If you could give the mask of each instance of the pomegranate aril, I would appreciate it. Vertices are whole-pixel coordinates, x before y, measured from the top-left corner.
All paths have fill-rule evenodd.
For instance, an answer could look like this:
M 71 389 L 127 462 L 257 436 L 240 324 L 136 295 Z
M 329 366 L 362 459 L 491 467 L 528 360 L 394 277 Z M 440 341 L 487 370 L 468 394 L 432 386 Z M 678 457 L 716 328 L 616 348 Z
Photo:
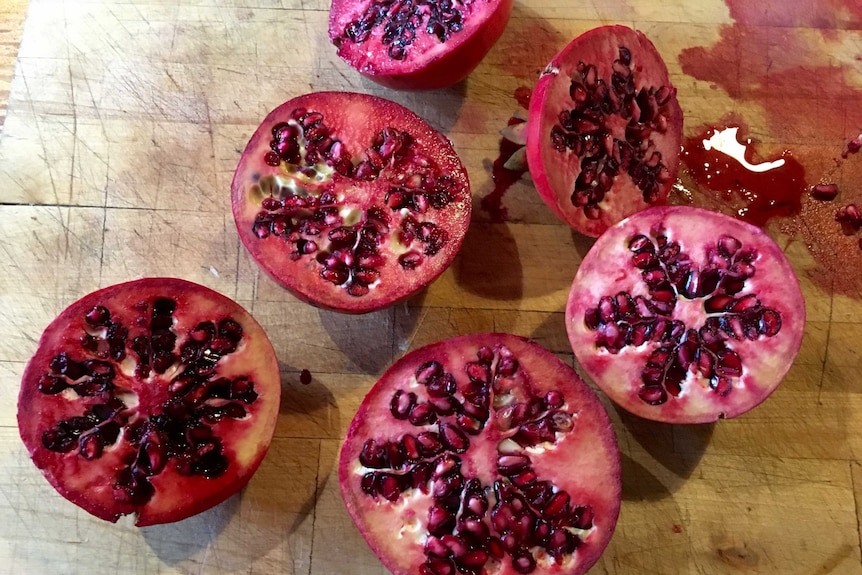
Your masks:
M 553 557 L 560 558 L 573 553 L 577 547 L 580 541 L 569 531 L 563 528 L 559 528 L 554 530 L 549 536 L 546 546 L 549 552 Z
M 488 559 L 488 552 L 481 549 L 476 549 L 466 553 L 463 556 L 456 558 L 456 563 L 460 566 L 466 567 L 469 569 L 479 569 L 487 563 Z
M 764 309 L 759 316 L 758 321 L 758 330 L 760 334 L 769 337 L 775 336 L 781 330 L 781 317 L 779 313 L 770 309 Z
M 417 435 L 416 439 L 420 452 L 423 457 L 433 457 L 440 454 L 444 448 L 438 434 L 434 432 L 422 432 Z
M 823 183 L 814 185 L 810 193 L 813 198 L 823 201 L 830 201 L 836 198 L 838 193 L 838 188 L 836 184 L 821 184 Z
M 457 389 L 457 385 L 454 376 L 448 372 L 441 375 L 433 377 L 427 382 L 426 386 L 429 396 L 438 398 L 442 397 L 451 396 Z
M 451 533 L 456 525 L 456 519 L 454 514 L 443 507 L 435 504 L 429 508 L 428 523 L 428 532 L 432 535 L 441 536 L 447 533 Z
M 512 565 L 515 571 L 521 574 L 528 574 L 533 572 L 537 567 L 535 559 L 527 549 L 520 549 L 513 553 L 512 554 Z
M 742 364 L 741 359 L 738 354 L 730 350 L 725 350 L 717 353 L 717 364 L 715 370 L 719 376 L 734 377 L 738 377 L 742 375 Z
M 85 459 L 90 460 L 99 458 L 102 454 L 104 445 L 101 437 L 97 430 L 81 435 L 78 442 L 80 455 Z
M 638 394 L 643 401 L 651 405 L 661 405 L 667 401 L 667 392 L 659 385 L 649 385 L 641 388 Z
M 544 508 L 542 512 L 545 517 L 553 518 L 567 514 L 569 510 L 569 506 L 570 496 L 564 491 L 558 491 L 552 498 Z
M 433 378 L 443 375 L 443 365 L 436 361 L 430 361 L 421 365 L 416 371 L 415 376 L 418 383 L 427 385 Z
M 365 443 L 359 457 L 360 463 L 364 466 L 370 468 L 384 468 L 388 466 L 386 444 L 380 443 L 373 439 L 369 439 Z
M 397 478 L 390 474 L 382 474 L 378 480 L 380 484 L 379 487 L 379 493 L 386 499 L 390 501 L 395 501 L 400 497 L 401 491 Z
M 710 388 L 720 396 L 724 397 L 731 391 L 733 386 L 731 378 L 722 376 L 715 376 L 710 381 Z
M 416 403 L 410 411 L 408 418 L 410 423 L 416 426 L 422 426 L 434 423 L 437 419 L 436 413 L 433 407 L 427 403 Z
M 450 549 L 443 542 L 441 538 L 432 535 L 427 538 L 425 544 L 425 553 L 428 555 L 440 558 L 445 558 L 450 556 Z
M 461 429 L 454 425 L 447 423 L 440 423 L 439 428 L 440 436 L 445 446 L 457 453 L 465 453 L 469 447 L 470 443 L 468 438 Z
M 59 393 L 68 387 L 64 379 L 55 375 L 49 374 L 43 374 L 40 378 L 37 385 L 40 392 L 49 395 L 53 395 Z
M 572 512 L 570 523 L 572 527 L 584 530 L 592 528 L 595 514 L 594 509 L 589 506 L 577 506 Z
M 530 460 L 528 456 L 524 454 L 504 454 L 497 457 L 497 471 L 502 475 L 507 476 L 515 474 L 529 467 L 530 463 Z
M 461 465 L 461 460 L 457 456 L 450 454 L 445 454 L 434 463 L 433 475 L 431 476 L 436 479 L 450 475 L 459 472 Z
M 395 393 L 390 403 L 390 411 L 395 418 L 401 420 L 407 419 L 417 400 L 416 394 L 412 392 L 405 392 L 399 389 Z

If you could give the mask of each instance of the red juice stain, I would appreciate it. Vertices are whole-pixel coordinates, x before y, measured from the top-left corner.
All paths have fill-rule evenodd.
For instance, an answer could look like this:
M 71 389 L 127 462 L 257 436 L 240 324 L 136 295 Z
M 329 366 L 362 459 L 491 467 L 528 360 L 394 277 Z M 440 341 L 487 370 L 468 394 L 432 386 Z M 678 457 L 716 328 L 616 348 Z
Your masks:
M 300 373 L 300 383 L 303 385 L 309 385 L 312 381 L 312 376 L 311 372 L 307 369 L 302 369 Z
M 529 108 L 530 103 L 532 88 L 525 86 L 520 86 L 514 91 L 514 96 L 519 105 L 526 110 L 530 109 Z
M 862 87 L 852 81 L 857 72 L 850 62 L 854 54 L 844 54 L 855 46 L 850 40 L 862 27 L 862 3 L 843 0 L 763 0 L 754 4 L 749 0 L 724 0 L 735 23 L 720 27 L 717 43 L 683 49 L 677 57 L 683 72 L 726 93 L 746 114 L 763 141 L 778 143 L 794 151 L 797 175 L 785 164 L 780 175 L 784 184 L 794 186 L 794 196 L 800 199 L 799 209 L 791 200 L 788 210 L 799 214 L 777 220 L 778 226 L 783 233 L 806 246 L 817 265 L 806 267 L 805 273 L 827 293 L 840 293 L 856 297 L 862 296 L 862 253 L 857 235 L 847 236 L 835 219 L 836 207 L 854 202 L 862 206 L 862 183 L 858 178 L 859 168 L 851 163 L 862 161 L 854 152 L 855 138 L 862 126 L 862 111 L 846 103 L 862 101 Z M 835 204 L 807 193 L 816 184 L 836 182 L 842 182 Z M 760 205 L 754 206 L 753 221 L 781 215 L 777 210 L 769 215 L 774 206 L 766 203 L 767 211 L 758 216 Z M 704 178 L 695 165 L 703 159 L 689 156 L 688 164 L 695 167 L 692 178 Z M 718 202 L 714 197 L 704 197 L 704 202 Z M 708 124 L 717 123 L 717 119 L 707 119 Z
M 738 218 L 763 228 L 772 218 L 796 216 L 801 210 L 801 197 L 810 189 L 805 180 L 805 169 L 787 150 L 781 155 L 784 165 L 761 172 L 752 171 L 732 157 L 714 148 L 707 150 L 703 142 L 725 127 L 709 127 L 685 141 L 681 158 L 686 165 L 686 172 L 701 189 L 714 192 L 716 200 L 733 208 Z M 751 163 L 761 163 L 753 161 L 750 153 L 744 158 Z
M 501 137 L 499 148 L 499 153 L 492 165 L 492 180 L 494 184 L 494 189 L 481 199 L 480 207 L 489 214 L 492 222 L 499 224 L 508 220 L 508 210 L 502 204 L 503 197 L 510 187 L 516 183 L 527 170 L 526 168 L 513 170 L 505 167 L 506 162 L 523 146 Z M 514 96 L 522 108 L 528 109 L 531 92 L 530 88 L 522 86 L 516 89 Z M 523 121 L 514 117 L 509 120 L 508 125 L 515 125 Z

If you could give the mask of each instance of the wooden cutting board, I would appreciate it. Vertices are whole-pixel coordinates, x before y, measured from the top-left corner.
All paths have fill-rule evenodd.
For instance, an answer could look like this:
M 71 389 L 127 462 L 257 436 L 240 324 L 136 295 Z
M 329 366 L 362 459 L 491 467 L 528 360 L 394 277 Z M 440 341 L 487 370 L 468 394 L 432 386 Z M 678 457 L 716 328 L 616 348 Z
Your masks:
M 424 94 L 391 92 L 363 79 L 337 58 L 326 37 L 327 0 L 30 0 L 0 145 L 0 490 L 0 574 L 121 573 L 377 574 L 385 572 L 350 522 L 339 498 L 335 464 L 341 438 L 365 392 L 388 365 L 409 349 L 455 334 L 495 330 L 530 336 L 574 365 L 562 315 L 571 279 L 590 243 L 563 226 L 539 200 L 527 176 L 505 193 L 508 220 L 495 224 L 478 202 L 493 190 L 490 165 L 497 156 L 498 131 L 518 107 L 515 90 L 529 88 L 546 62 L 576 34 L 601 24 L 620 22 L 643 30 L 664 54 L 685 112 L 688 136 L 735 113 L 765 158 L 787 149 L 807 167 L 808 184 L 826 178 L 839 182 L 845 202 L 862 193 L 862 156 L 832 166 L 845 142 L 859 132 L 862 75 L 859 0 L 653 1 L 518 0 L 507 32 L 475 73 L 453 89 Z M 173 274 L 214 288 L 246 305 L 269 332 L 281 360 L 284 396 L 276 438 L 262 468 L 243 492 L 218 507 L 181 523 L 137 529 L 126 520 L 115 526 L 93 518 L 56 494 L 31 464 L 17 435 L 15 406 L 20 375 L 42 329 L 63 307 L 89 291 L 126 279 Z M 737 420 L 684 428 L 637 420 L 609 406 L 623 453 L 623 510 L 613 541 L 592 574 L 861 574 L 862 420 L 862 304 L 850 268 L 862 269 L 854 238 L 829 225 L 833 208 L 804 202 L 803 214 L 820 227 L 771 222 L 769 229 L 787 250 L 805 290 L 808 317 L 803 348 L 783 386 L 763 405 Z M 405 104 L 450 136 L 468 168 L 476 203 L 470 234 L 456 263 L 433 286 L 403 306 L 356 318 L 322 312 L 297 301 L 260 272 L 238 242 L 228 203 L 229 182 L 241 149 L 265 112 L 294 95 L 321 89 L 345 89 L 381 95 Z M 680 189 L 697 200 L 705 193 L 683 180 Z M 299 369 L 313 372 L 311 385 L 299 385 Z M 838 278 L 823 271 L 830 265 L 844 269 Z

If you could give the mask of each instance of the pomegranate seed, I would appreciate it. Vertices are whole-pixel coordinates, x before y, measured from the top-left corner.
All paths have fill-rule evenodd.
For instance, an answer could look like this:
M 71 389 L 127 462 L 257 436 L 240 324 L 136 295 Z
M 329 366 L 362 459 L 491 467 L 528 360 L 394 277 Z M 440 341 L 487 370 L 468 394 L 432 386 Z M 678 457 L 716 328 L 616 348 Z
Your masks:
M 781 315 L 770 309 L 765 309 L 760 315 L 758 322 L 758 330 L 760 334 L 769 337 L 776 335 L 781 330 Z
M 659 405 L 665 403 L 667 400 L 667 393 L 663 388 L 657 385 L 649 385 L 641 388 L 638 394 L 643 401 L 651 405 Z
M 63 378 L 50 374 L 43 374 L 38 381 L 37 387 L 42 394 L 53 395 L 59 393 L 68 387 Z
M 441 453 L 444 448 L 439 436 L 436 432 L 422 432 L 417 435 L 417 440 L 420 446 L 420 449 L 424 457 L 432 457 Z
M 468 362 L 465 367 L 466 374 L 470 380 L 477 383 L 486 384 L 490 382 L 491 374 L 489 365 L 475 362 Z
M 411 410 L 408 416 L 410 423 L 416 426 L 421 426 L 433 423 L 437 418 L 436 413 L 430 405 L 426 403 L 417 403 Z
M 444 534 L 440 539 L 450 552 L 450 556 L 456 558 L 462 557 L 468 553 L 469 549 L 467 543 L 462 538 L 452 534 Z
M 407 419 L 413 407 L 416 403 L 417 395 L 412 392 L 405 393 L 404 391 L 399 389 L 395 393 L 390 403 L 390 411 L 395 418 L 401 420 Z
M 430 534 L 440 536 L 447 533 L 451 533 L 456 524 L 455 515 L 451 512 L 436 504 L 430 507 L 427 527 Z
M 439 426 L 440 436 L 446 446 L 456 453 L 462 453 L 466 452 L 470 444 L 468 437 L 457 426 L 447 423 L 441 423 Z
M 397 500 L 400 496 L 401 492 L 397 479 L 393 476 L 385 473 L 380 481 L 380 494 L 386 499 L 393 502 Z
M 312 381 L 312 376 L 311 372 L 307 369 L 302 369 L 300 372 L 299 380 L 302 385 L 309 385 Z
M 401 449 L 407 461 L 413 463 L 418 462 L 422 457 L 421 448 L 416 437 L 410 434 L 405 434 L 401 440 Z
M 491 537 L 487 542 L 488 551 L 490 555 L 498 559 L 502 559 L 506 552 L 506 550 L 502 543 L 500 539 L 496 537 Z
M 368 439 L 363 446 L 359 456 L 360 463 L 365 467 L 372 468 L 383 468 L 387 467 L 387 453 L 385 444 L 381 444 L 373 439 Z
M 86 459 L 91 460 L 99 458 L 102 454 L 103 448 L 103 442 L 97 431 L 81 436 L 79 440 L 79 447 L 80 455 Z
M 530 460 L 528 456 L 524 454 L 506 454 L 498 456 L 497 465 L 498 473 L 505 476 L 513 475 L 527 468 L 530 464 Z
M 484 427 L 484 422 L 469 415 L 461 413 L 457 415 L 456 420 L 458 427 L 466 433 L 472 435 L 478 435 Z M 438 409 L 438 413 L 442 414 Z M 451 413 L 453 410 L 448 413 Z
M 436 361 L 430 361 L 420 366 L 417 370 L 415 375 L 418 383 L 426 385 L 432 378 L 437 377 L 443 374 L 443 365 Z
M 830 201 L 836 198 L 838 194 L 838 186 L 835 184 L 821 184 L 823 183 L 814 185 L 810 193 L 811 197 L 818 200 L 825 201 Z
M 710 387 L 720 396 L 726 396 L 732 389 L 732 382 L 730 378 L 721 376 L 715 376 L 710 382 Z
M 473 569 L 478 569 L 485 565 L 488 559 L 488 553 L 485 551 L 480 549 L 476 549 L 465 554 L 456 560 L 457 564 Z
M 570 498 L 568 494 L 564 491 L 558 491 L 552 498 L 544 509 L 543 514 L 544 516 L 553 518 L 568 513 L 568 509 Z
M 441 558 L 445 558 L 449 556 L 449 549 L 438 536 L 429 536 L 426 541 L 425 546 L 425 554 Z
M 512 565 L 516 572 L 523 574 L 528 574 L 533 572 L 536 568 L 536 563 L 534 557 L 526 549 L 522 549 L 512 554 Z
M 432 477 L 435 479 L 450 475 L 450 474 L 459 472 L 461 465 L 461 460 L 457 457 L 447 453 L 436 461 Z
M 719 376 L 734 377 L 739 377 L 742 373 L 742 363 L 738 354 L 730 350 L 724 350 L 717 354 L 717 360 L 716 372 Z

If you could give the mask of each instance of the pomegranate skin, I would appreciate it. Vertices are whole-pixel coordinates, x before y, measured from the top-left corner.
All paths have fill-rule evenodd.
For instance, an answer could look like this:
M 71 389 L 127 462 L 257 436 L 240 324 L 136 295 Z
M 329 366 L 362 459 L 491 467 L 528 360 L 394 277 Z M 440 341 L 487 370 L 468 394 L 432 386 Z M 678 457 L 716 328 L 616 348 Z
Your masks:
M 654 205 L 664 204 L 678 172 L 680 147 L 682 143 L 683 114 L 670 81 L 665 63 L 651 41 L 640 32 L 624 26 L 613 25 L 592 29 L 577 37 L 550 61 L 533 90 L 530 101 L 526 151 L 527 163 L 538 194 L 546 204 L 559 218 L 581 234 L 595 238 L 611 225 L 636 212 Z M 571 197 L 581 171 L 582 155 L 554 150 L 551 141 L 551 131 L 558 123 L 561 111 L 571 109 L 574 103 L 570 93 L 571 78 L 576 74 L 580 61 L 596 66 L 599 78 L 608 79 L 612 76 L 613 64 L 620 46 L 628 48 L 631 54 L 631 68 L 635 78 L 635 87 L 639 90 L 663 86 L 669 87 L 672 95 L 662 110 L 667 122 L 664 132 L 652 139 L 655 149 L 661 154 L 664 167 L 654 201 L 648 202 L 630 174 L 623 170 L 615 177 L 611 188 L 599 205 L 601 209 L 597 218 L 588 218 L 582 208 L 573 205 Z M 610 115 L 613 120 L 603 127 L 617 139 L 625 142 L 626 120 L 618 113 Z
M 47 326 L 40 339 L 36 352 L 25 368 L 19 393 L 17 418 L 20 435 L 35 465 L 60 495 L 96 517 L 115 523 L 122 515 L 135 515 L 139 527 L 182 520 L 211 508 L 233 495 L 249 482 L 267 453 L 277 421 L 281 390 L 278 363 L 270 341 L 254 318 L 229 298 L 198 284 L 175 278 L 146 278 L 102 288 L 72 303 Z M 113 494 L 119 474 L 141 455 L 129 440 L 136 423 L 148 423 L 150 416 L 163 415 L 162 406 L 172 395 L 168 387 L 182 368 L 175 365 L 164 373 L 140 377 L 133 366 L 141 364 L 131 349 L 132 339 L 147 332 L 140 302 L 151 304 L 158 298 L 171 298 L 176 304 L 171 331 L 177 335 L 177 349 L 190 340 L 190 332 L 200 321 L 233 320 L 243 329 L 237 348 L 217 360 L 212 376 L 229 379 L 246 378 L 253 382 L 256 396 L 243 405 L 246 415 L 240 418 L 226 416 L 215 422 L 204 422 L 219 441 L 228 464 L 224 471 L 211 477 L 177 472 L 175 456 L 167 456 L 164 468 L 146 478 L 154 493 L 145 502 L 118 501 Z M 119 361 L 101 358 L 115 367 L 116 374 L 112 381 L 117 393 L 110 397 L 122 399 L 127 405 L 115 416 L 121 427 L 115 442 L 106 443 L 100 456 L 88 461 L 75 448 L 65 453 L 46 448 L 43 434 L 63 421 L 82 416 L 97 405 L 107 403 L 105 396 L 78 396 L 70 387 L 58 393 L 46 394 L 38 389 L 39 378 L 51 371 L 50 362 L 61 350 L 78 363 L 100 357 L 81 350 L 81 334 L 97 331 L 84 317 L 96 306 L 105 306 L 111 313 L 111 320 L 129 329 L 125 357 Z
M 566 308 L 566 326 L 571 346 L 584 372 L 619 406 L 642 418 L 669 423 L 707 423 L 740 416 L 763 402 L 780 384 L 800 349 L 805 323 L 805 303 L 796 276 L 782 250 L 762 229 L 722 214 L 685 206 L 647 208 L 609 228 L 596 242 L 582 261 L 572 285 Z M 664 401 L 654 405 L 650 403 L 663 393 L 655 387 L 649 389 L 656 393 L 644 400 L 647 365 L 661 346 L 671 350 L 669 363 L 664 364 L 669 374 L 687 336 L 673 338 L 668 327 L 662 341 L 657 333 L 641 344 L 620 342 L 607 346 L 604 342 L 614 337 L 615 328 L 608 334 L 587 324 L 603 297 L 615 297 L 620 293 L 653 301 L 657 293 L 645 284 L 647 270 L 633 266 L 635 250 L 629 247 L 634 238 L 648 236 L 654 241 L 657 234 L 665 234 L 669 242 L 676 242 L 699 273 L 712 268 L 719 238 L 736 238 L 740 246 L 734 257 L 739 262 L 751 248 L 757 255 L 749 260 L 754 269 L 728 294 L 723 286 L 691 297 L 680 294 L 682 282 L 673 282 L 675 303 L 672 313 L 651 313 L 655 317 L 681 322 L 685 330 L 694 329 L 701 344 L 696 353 L 703 363 L 696 361 L 684 371 L 678 396 L 670 392 L 670 376 L 664 381 Z M 727 362 L 727 379 L 717 379 L 718 355 L 735 360 Z M 637 313 L 631 319 L 610 321 L 615 325 L 643 323 Z M 718 334 L 707 354 L 704 334 Z M 735 305 L 741 309 L 756 301 L 749 316 L 733 310 Z M 777 331 L 774 318 L 780 318 Z
M 470 222 L 471 196 L 468 175 L 449 139 L 408 109 L 392 101 L 369 95 L 344 92 L 316 92 L 293 98 L 270 112 L 249 140 L 236 169 L 231 186 L 232 209 L 240 240 L 254 260 L 267 274 L 301 300 L 321 308 L 349 314 L 367 313 L 387 307 L 411 297 L 432 282 L 448 268 L 463 243 Z M 411 176 L 411 165 L 396 168 L 384 167 L 376 180 L 360 180 L 354 175 L 343 175 L 326 166 L 321 181 L 300 180 L 286 168 L 286 162 L 271 166 L 263 160 L 271 151 L 272 127 L 290 121 L 294 110 L 323 114 L 323 122 L 333 138 L 340 139 L 356 163 L 382 129 L 391 129 L 408 134 L 412 142 L 406 147 L 429 160 L 438 182 L 445 176 L 450 185 L 451 201 L 438 209 L 430 207 L 420 214 L 409 212 L 421 223 L 429 222 L 444 231 L 446 240 L 434 255 L 425 257 L 421 265 L 408 269 L 398 264 L 399 254 L 405 251 L 397 242 L 405 214 L 388 206 L 387 199 L 395 184 L 390 181 L 390 169 L 402 176 Z M 261 206 L 269 192 L 260 193 L 264 181 L 281 181 L 279 193 L 298 182 L 299 192 L 283 195 L 318 199 L 328 192 L 338 196 L 333 205 L 341 214 L 345 210 L 363 220 L 372 208 L 382 210 L 390 220 L 389 229 L 377 247 L 384 262 L 373 265 L 379 275 L 368 292 L 360 297 L 350 296 L 345 286 L 326 281 L 321 277 L 322 266 L 317 256 L 327 249 L 327 234 L 345 222 L 330 225 L 319 222 L 323 233 L 303 236 L 318 245 L 318 252 L 297 258 L 291 253 L 297 246 L 272 235 L 264 239 L 256 236 L 254 227 L 263 210 Z
M 409 91 L 423 91 L 447 88 L 465 79 L 481 62 L 504 32 L 512 10 L 513 0 L 477 0 L 473 3 L 477 10 L 466 21 L 464 29 L 450 36 L 443 44 L 432 37 L 422 50 L 408 50 L 408 57 L 400 61 L 391 59 L 386 52 L 386 47 L 380 43 L 380 34 L 376 33 L 365 43 L 355 44 L 344 37 L 344 29 L 352 21 L 356 19 L 372 1 L 366 0 L 333 0 L 330 11 L 329 26 L 329 38 L 338 50 L 338 56 L 367 78 L 379 84 L 393 89 Z M 431 36 L 419 31 L 417 37 Z
M 539 396 L 550 391 L 560 392 L 565 399 L 563 409 L 574 412 L 572 432 L 558 437 L 553 446 L 528 448 L 532 468 L 540 480 L 551 480 L 557 489 L 571 494 L 572 506 L 583 503 L 595 511 L 594 523 L 575 551 L 560 562 L 554 562 L 545 553 L 533 573 L 584 574 L 600 557 L 611 537 L 619 514 L 621 493 L 620 456 L 613 427 L 598 397 L 573 371 L 553 354 L 528 339 L 508 334 L 486 333 L 455 337 L 412 351 L 389 368 L 367 394 L 348 430 L 339 455 L 339 479 L 341 494 L 348 512 L 369 546 L 393 575 L 424 573 L 426 535 L 429 528 L 429 506 L 435 502 L 431 495 L 412 488 L 391 504 L 381 496 L 370 497 L 359 485 L 367 470 L 359 460 L 368 438 L 383 441 L 438 428 L 434 425 L 417 426 L 406 420 L 395 420 L 390 412 L 393 393 L 400 389 L 416 392 L 420 403 L 429 397 L 417 382 L 417 370 L 431 360 L 437 361 L 454 376 L 460 391 L 468 383 L 463 367 L 475 360 L 480 349 L 507 349 L 517 361 L 529 385 Z M 490 486 L 502 477 L 496 460 L 500 453 L 513 453 L 501 447 L 510 436 L 495 423 L 503 405 L 491 408 L 491 415 L 482 431 L 468 436 L 470 445 L 465 453 L 458 452 L 465 480 L 478 479 L 485 488 L 489 509 L 495 508 L 496 496 Z M 493 559 L 477 569 L 479 573 L 510 575 L 517 573 L 509 555 L 500 560 Z M 493 512 L 484 517 L 492 536 L 498 535 L 489 518 Z M 455 417 L 440 415 L 441 422 Z

